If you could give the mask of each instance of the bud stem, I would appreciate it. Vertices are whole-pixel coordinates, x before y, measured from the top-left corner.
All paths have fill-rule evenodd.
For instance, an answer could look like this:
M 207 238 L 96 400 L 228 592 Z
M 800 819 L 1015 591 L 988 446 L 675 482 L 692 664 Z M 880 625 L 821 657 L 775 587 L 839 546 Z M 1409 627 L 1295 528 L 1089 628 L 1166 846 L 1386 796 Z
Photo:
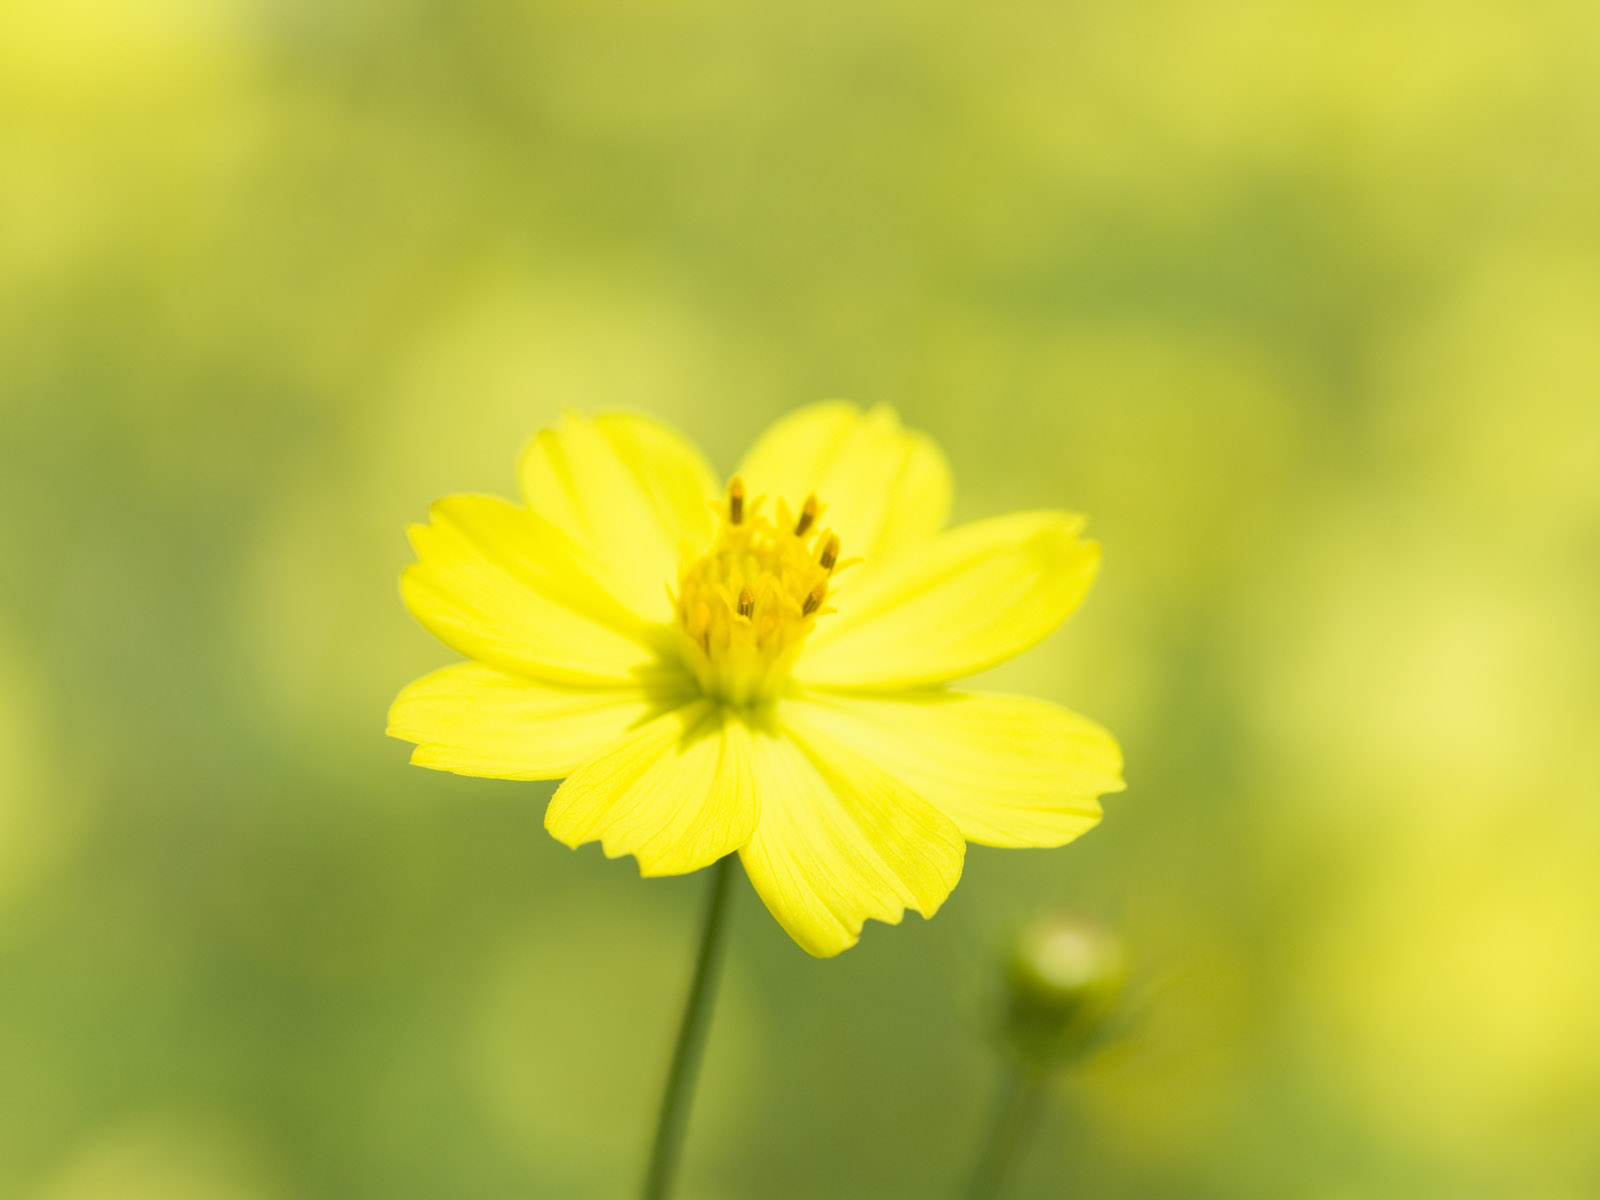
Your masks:
M 999 1200 L 1008 1171 L 1016 1162 L 1045 1095 L 1047 1073 L 1037 1065 L 1013 1061 L 1008 1067 L 997 1094 L 987 1138 L 982 1147 L 966 1200 Z

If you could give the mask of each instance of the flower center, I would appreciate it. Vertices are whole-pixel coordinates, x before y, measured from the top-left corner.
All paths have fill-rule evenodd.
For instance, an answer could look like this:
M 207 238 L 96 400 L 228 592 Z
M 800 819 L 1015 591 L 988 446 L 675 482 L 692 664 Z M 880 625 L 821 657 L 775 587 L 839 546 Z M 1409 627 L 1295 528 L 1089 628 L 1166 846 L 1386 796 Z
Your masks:
M 780 498 L 772 520 L 762 513 L 764 496 L 747 502 L 743 481 L 736 477 L 730 484 L 726 500 L 714 505 L 722 521 L 710 553 L 683 563 L 673 601 L 684 659 L 708 694 L 733 704 L 748 705 L 775 699 L 782 690 L 794 662 L 817 617 L 835 611 L 826 605 L 832 575 L 841 568 L 839 536 L 816 526 L 822 507 L 813 493 L 796 516 Z

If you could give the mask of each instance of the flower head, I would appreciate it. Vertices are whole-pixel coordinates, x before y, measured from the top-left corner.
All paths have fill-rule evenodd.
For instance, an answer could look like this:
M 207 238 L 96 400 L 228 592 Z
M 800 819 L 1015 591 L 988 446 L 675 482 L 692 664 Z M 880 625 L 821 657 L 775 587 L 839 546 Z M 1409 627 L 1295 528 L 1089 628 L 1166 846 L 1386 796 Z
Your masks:
M 773 521 L 761 512 L 764 496 L 749 501 L 741 476 L 730 482 L 726 500 L 715 506 L 720 523 L 714 544 L 703 556 L 686 555 L 673 599 L 683 661 L 707 695 L 740 708 L 775 703 L 787 689 L 793 666 L 818 618 L 835 610 L 825 606 L 835 572 L 851 564 L 840 560 L 840 536 L 815 525 L 821 508 L 814 493 L 808 496 L 797 517 L 781 498 Z
M 525 507 L 481 495 L 446 498 L 410 533 L 419 560 L 404 573 L 401 593 L 417 619 L 468 660 L 404 688 L 390 712 L 389 734 L 415 743 L 413 763 L 463 774 L 518 779 L 564 779 L 547 809 L 546 828 L 572 847 L 599 839 L 607 856 L 634 855 L 644 875 L 689 873 L 736 850 L 765 905 L 803 949 L 826 957 L 855 944 L 865 918 L 897 923 L 907 907 L 930 917 L 958 881 L 966 840 L 1001 846 L 1060 846 L 1099 821 L 1098 795 L 1121 789 L 1119 748 L 1099 726 L 1042 700 L 953 690 L 946 685 L 1028 649 L 1070 615 L 1094 578 L 1100 554 L 1072 514 L 1029 511 L 944 531 L 951 483 L 943 456 L 928 438 L 903 429 L 891 411 L 827 402 L 798 410 L 767 431 L 725 487 L 680 436 L 640 416 L 569 417 L 535 439 L 520 464 Z

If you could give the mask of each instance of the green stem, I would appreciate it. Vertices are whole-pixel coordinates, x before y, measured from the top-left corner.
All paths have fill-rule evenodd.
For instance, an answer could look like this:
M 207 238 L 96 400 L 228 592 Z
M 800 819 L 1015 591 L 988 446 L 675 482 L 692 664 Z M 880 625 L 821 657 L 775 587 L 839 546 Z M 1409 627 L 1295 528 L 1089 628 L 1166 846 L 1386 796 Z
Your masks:
M 645 1200 L 665 1200 L 669 1196 L 689 1117 L 697 1075 L 713 1009 L 720 970 L 735 857 L 728 854 L 714 865 L 702 926 L 701 941 L 689 995 L 684 1010 L 658 1115 L 643 1194 Z
M 1008 1171 L 1014 1163 L 1036 1115 L 1045 1091 L 1046 1074 L 1036 1066 L 1012 1063 L 997 1096 L 987 1138 L 982 1150 L 967 1194 L 968 1200 L 998 1200 Z

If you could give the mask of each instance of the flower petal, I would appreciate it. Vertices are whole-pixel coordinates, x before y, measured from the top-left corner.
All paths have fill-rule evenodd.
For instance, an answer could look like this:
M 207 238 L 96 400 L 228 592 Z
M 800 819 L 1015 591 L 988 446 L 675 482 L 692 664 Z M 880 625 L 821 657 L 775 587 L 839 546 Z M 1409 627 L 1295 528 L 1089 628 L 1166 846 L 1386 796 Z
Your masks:
M 711 864 L 745 843 L 757 823 L 758 809 L 745 727 L 714 704 L 701 700 L 658 717 L 572 773 L 558 789 L 546 812 L 545 826 L 554 837 L 572 847 L 599 839 L 607 857 L 634 854 L 645 876 L 683 874 Z
M 595 562 L 603 564 L 628 608 L 647 620 L 667 621 L 672 614 L 665 590 L 675 582 L 686 545 L 701 553 L 715 535 L 716 517 L 709 505 L 720 493 L 718 483 L 697 451 L 675 432 L 645 418 L 617 413 L 591 419 L 568 413 L 558 430 L 543 430 L 525 452 L 519 466 L 522 486 L 531 510 L 560 529 Z
M 525 780 L 562 778 L 663 709 L 683 702 L 687 694 L 640 689 L 577 689 L 552 686 L 475 662 L 441 669 L 403 688 L 390 710 L 387 735 L 416 743 L 411 759 L 414 764 L 466 775 Z
M 1001 695 L 926 691 L 887 695 L 819 694 L 787 703 L 785 719 L 792 727 L 824 735 L 873 763 L 952 819 L 967 840 L 995 846 L 1059 846 L 1077 837 L 1100 821 L 1099 795 L 1123 790 L 1121 750 L 1109 733 L 1089 720 L 1042 700 Z
M 949 468 L 942 452 L 928 436 L 904 430 L 892 409 L 880 406 L 867 413 L 849 402 L 833 401 L 805 406 L 774 423 L 747 454 L 739 470 L 752 494 L 784 499 L 796 511 L 812 491 L 825 506 L 818 523 L 839 534 L 846 557 L 877 557 L 942 528 L 948 515 L 951 492 Z
M 655 646 L 665 634 L 644 624 L 599 585 L 573 546 L 558 530 L 517 506 L 491 497 L 459 496 L 437 502 L 430 511 L 432 524 L 410 528 L 411 539 L 420 559 L 402 575 L 402 595 L 416 619 L 447 644 L 463 655 L 548 682 L 612 685 L 634 683 L 663 671 Z
M 899 689 L 944 682 L 994 666 L 1037 643 L 1076 609 L 1098 570 L 1099 546 L 1078 538 L 1083 518 L 1060 512 L 1019 513 L 970 524 L 919 543 L 890 558 L 868 562 L 841 576 L 833 599 L 838 613 L 820 618 L 795 668 L 795 677 L 805 683 L 844 688 Z
M 897 924 L 908 907 L 931 917 L 956 884 L 961 871 L 965 846 L 956 825 L 882 771 L 831 741 L 825 734 L 806 732 L 801 741 L 776 727 L 753 729 L 751 739 L 755 773 L 762 786 L 761 820 L 740 854 L 746 871 L 770 912 L 801 947 L 818 958 L 835 955 L 855 944 L 866 918 Z

